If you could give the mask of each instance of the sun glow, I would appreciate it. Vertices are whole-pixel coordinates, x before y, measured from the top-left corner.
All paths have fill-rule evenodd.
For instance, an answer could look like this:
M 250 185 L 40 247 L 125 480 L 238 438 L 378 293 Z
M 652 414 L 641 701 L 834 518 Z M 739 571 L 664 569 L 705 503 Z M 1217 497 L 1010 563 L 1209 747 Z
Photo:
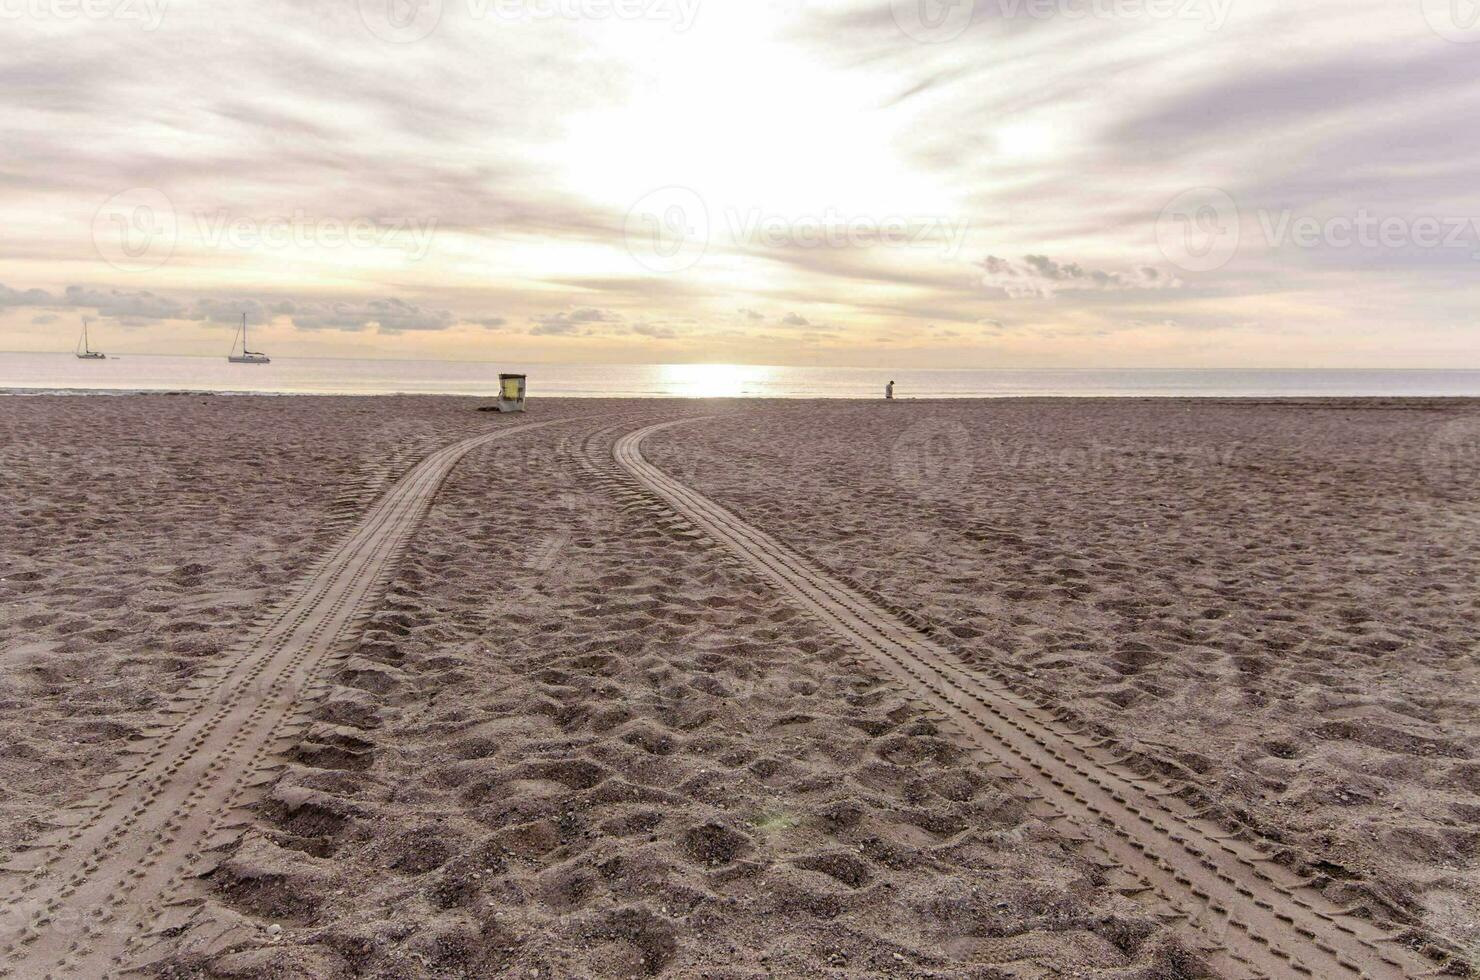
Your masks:
M 999 153 L 1012 158 L 1034 158 L 1046 156 L 1052 153 L 1058 144 L 1053 128 L 1041 123 L 1026 122 L 1005 125 L 998 128 L 995 134 L 996 149 Z
M 661 379 L 667 389 L 682 397 L 738 397 L 746 394 L 747 385 L 767 380 L 771 373 L 766 367 L 727 364 L 672 364 L 661 366 Z

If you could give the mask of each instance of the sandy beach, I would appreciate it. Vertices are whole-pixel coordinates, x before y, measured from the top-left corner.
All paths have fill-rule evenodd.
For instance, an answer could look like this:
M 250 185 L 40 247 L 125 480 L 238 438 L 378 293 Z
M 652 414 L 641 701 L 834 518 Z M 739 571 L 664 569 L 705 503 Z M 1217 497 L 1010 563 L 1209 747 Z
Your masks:
M 5 398 L 0 430 L 0 847 L 12 870 L 0 883 L 0 946 L 22 977 L 55 946 L 60 976 L 119 955 L 161 977 L 1184 977 L 1249 975 L 1239 956 L 1284 941 L 1278 905 L 1189 912 L 1177 882 L 1125 860 L 1103 827 L 1023 780 L 1021 763 L 887 669 L 859 638 L 874 628 L 1002 697 L 1064 765 L 1144 801 L 1262 872 L 1236 885 L 1348 927 L 1387 976 L 1411 975 L 1417 963 L 1462 977 L 1480 957 L 1480 669 L 1474 660 L 1480 590 L 1480 403 L 1461 401 L 1024 400 L 932 402 L 537 400 L 523 417 L 479 413 L 477 399 L 155 396 Z M 80 900 L 104 873 L 166 863 L 103 911 Z M 134 861 L 110 814 L 139 814 L 178 793 Z M 330 607 L 339 616 L 296 648 L 293 631 Z M 268 684 L 289 654 L 302 684 Z M 772 567 L 761 545 L 796 555 L 796 567 Z M 71 948 L 55 931 L 91 922 Z M 260 648 L 262 672 L 232 687 Z M 192 751 L 222 769 L 195 773 Z

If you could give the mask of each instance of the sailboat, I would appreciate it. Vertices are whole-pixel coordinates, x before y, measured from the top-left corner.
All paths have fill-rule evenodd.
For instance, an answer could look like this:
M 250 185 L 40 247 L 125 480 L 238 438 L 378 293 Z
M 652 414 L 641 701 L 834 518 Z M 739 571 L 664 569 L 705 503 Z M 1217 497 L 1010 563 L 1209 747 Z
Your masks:
M 100 360 L 107 358 L 103 352 L 91 350 L 88 338 L 88 320 L 84 319 L 81 336 L 74 352 L 76 357 L 80 359 L 93 359 Z
M 270 363 L 270 358 L 265 354 L 258 352 L 251 352 L 247 347 L 247 316 L 243 314 L 241 327 L 239 328 L 238 335 L 241 341 L 241 354 L 236 353 L 236 338 L 234 338 L 231 353 L 227 356 L 230 363 L 256 364 L 265 364 Z

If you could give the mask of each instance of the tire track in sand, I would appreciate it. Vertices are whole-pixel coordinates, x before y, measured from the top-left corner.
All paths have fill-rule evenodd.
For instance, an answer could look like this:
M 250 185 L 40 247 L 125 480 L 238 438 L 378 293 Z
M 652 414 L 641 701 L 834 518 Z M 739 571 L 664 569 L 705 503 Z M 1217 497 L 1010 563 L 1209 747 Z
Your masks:
M 106 977 L 121 973 L 148 940 L 158 938 L 169 897 L 210 849 L 235 837 L 234 813 L 251 801 L 254 784 L 265 782 L 262 763 L 307 725 L 297 713 L 323 690 L 322 674 L 350 629 L 363 623 L 445 478 L 466 453 L 488 442 L 553 423 L 538 421 L 468 438 L 431 453 L 390 488 L 347 535 L 253 626 L 249 637 L 231 649 L 216 674 L 197 683 L 172 709 L 178 721 L 158 731 L 139 764 L 110 778 L 95 798 L 73 809 L 74 825 L 57 829 L 4 868 L 5 897 L 0 898 L 0 978 Z
M 945 717 L 1046 804 L 1083 833 L 1119 867 L 1139 879 L 1158 902 L 1199 929 L 1220 950 L 1213 965 L 1231 976 L 1397 979 L 1433 972 L 1434 965 L 1379 931 L 1369 922 L 1335 905 L 1309 883 L 1168 794 L 1166 788 L 1118 764 L 1101 743 L 1065 726 L 1050 708 L 1009 689 L 1003 678 L 964 665 L 950 652 L 811 563 L 807 558 L 645 461 L 639 449 L 643 438 L 683 420 L 650 425 L 619 438 L 613 450 L 617 462 L 646 489 L 744 562 L 799 606 L 859 649 L 884 671 Z

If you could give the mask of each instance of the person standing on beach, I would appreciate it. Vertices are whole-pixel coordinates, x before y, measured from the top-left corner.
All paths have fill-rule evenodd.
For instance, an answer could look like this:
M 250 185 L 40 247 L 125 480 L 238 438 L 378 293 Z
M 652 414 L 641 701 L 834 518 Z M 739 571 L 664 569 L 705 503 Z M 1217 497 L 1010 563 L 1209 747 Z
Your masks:
M 885 391 L 885 400 L 894 400 L 894 388 L 895 382 L 891 380 L 886 384 Z

